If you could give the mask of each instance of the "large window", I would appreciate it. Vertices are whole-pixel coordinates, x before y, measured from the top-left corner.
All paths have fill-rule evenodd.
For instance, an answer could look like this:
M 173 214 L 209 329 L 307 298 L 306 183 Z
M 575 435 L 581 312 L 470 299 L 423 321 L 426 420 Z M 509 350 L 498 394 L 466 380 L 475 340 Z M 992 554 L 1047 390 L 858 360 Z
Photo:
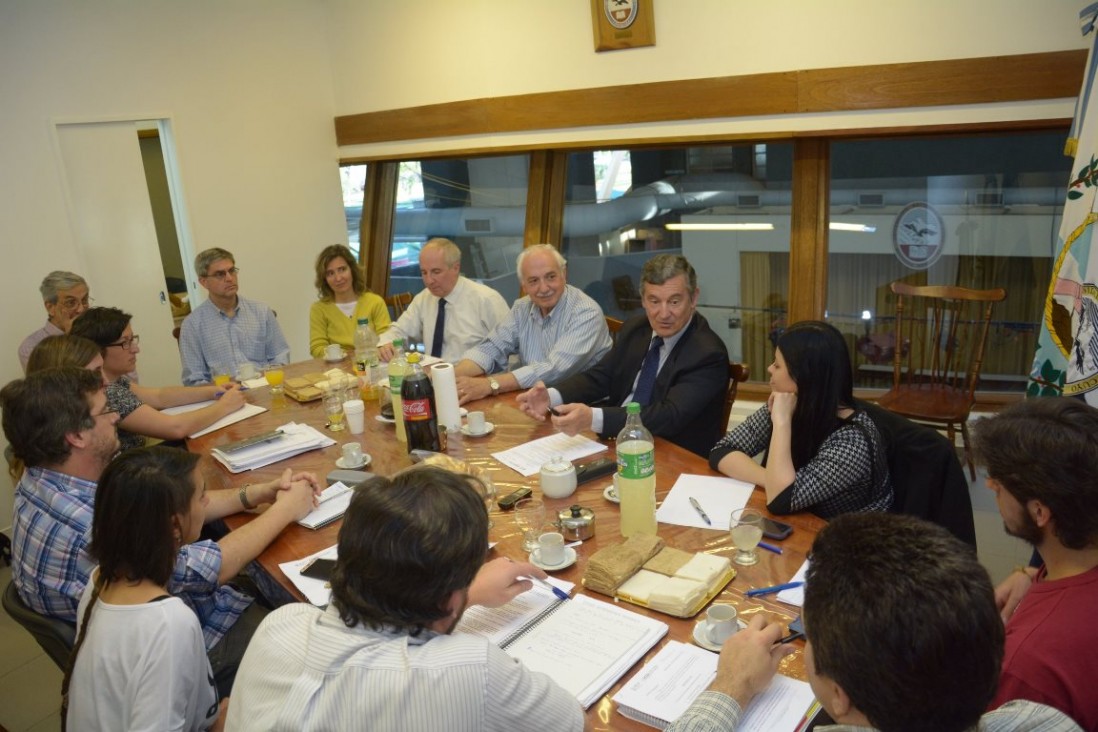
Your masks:
M 1055 248 L 1071 160 L 1062 154 L 1065 133 L 1022 134 L 864 140 L 832 143 L 827 318 L 847 335 L 851 346 L 857 387 L 887 386 L 891 381 L 895 305 L 889 285 L 899 279 L 911 284 L 950 285 L 977 289 L 1006 288 L 1008 298 L 995 306 L 979 388 L 985 391 L 1023 391 L 1032 360 Z
M 393 228 L 389 293 L 418 292 L 423 286 L 419 273 L 418 258 L 421 245 L 432 237 L 445 237 L 455 242 L 462 251 L 462 274 L 498 289 L 509 304 L 519 293 L 514 263 L 523 245 L 529 165 L 528 155 L 503 156 L 402 161 L 399 166 Z
M 340 178 L 347 231 L 348 246 L 358 256 L 360 244 L 360 231 L 367 166 L 363 164 L 340 165 Z
M 568 280 L 598 301 L 608 315 L 624 319 L 644 313 L 640 301 L 640 271 L 647 260 L 658 253 L 683 253 L 698 272 L 700 291 L 699 310 L 725 341 L 732 359 L 749 362 L 756 378 L 764 374 L 773 332 L 783 323 L 788 294 L 792 159 L 791 144 L 747 144 L 586 152 L 569 155 L 561 247 L 569 262 Z

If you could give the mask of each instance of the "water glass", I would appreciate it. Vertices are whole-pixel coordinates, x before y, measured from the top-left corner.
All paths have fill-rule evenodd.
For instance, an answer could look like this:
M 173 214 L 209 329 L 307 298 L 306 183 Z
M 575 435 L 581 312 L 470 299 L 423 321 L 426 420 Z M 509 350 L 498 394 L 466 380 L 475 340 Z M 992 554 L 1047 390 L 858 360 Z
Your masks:
M 737 551 L 733 561 L 737 564 L 744 566 L 754 565 L 759 561 L 756 549 L 763 536 L 762 521 L 762 516 L 759 511 L 745 508 L 732 512 L 729 523 L 731 540 Z
M 541 499 L 527 498 L 516 503 L 514 510 L 515 525 L 523 532 L 524 538 L 522 547 L 526 552 L 531 552 L 538 548 L 538 540 L 546 519 L 546 507 Z
M 275 395 L 283 394 L 284 373 L 284 369 L 282 365 L 272 365 L 264 368 L 264 375 L 270 387 L 270 394 Z
M 324 396 L 324 408 L 328 422 L 327 426 L 331 431 L 336 432 L 344 430 L 345 415 L 343 409 L 343 395 L 341 391 L 335 391 Z

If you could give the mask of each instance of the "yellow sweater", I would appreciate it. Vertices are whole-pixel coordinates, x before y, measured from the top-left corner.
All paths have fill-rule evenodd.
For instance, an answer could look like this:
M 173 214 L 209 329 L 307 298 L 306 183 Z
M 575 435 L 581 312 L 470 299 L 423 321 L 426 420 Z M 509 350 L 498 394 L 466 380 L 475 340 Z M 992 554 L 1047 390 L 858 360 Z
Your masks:
M 386 304 L 381 297 L 371 292 L 366 292 L 359 296 L 352 316 L 347 318 L 334 302 L 321 300 L 313 303 L 310 309 L 310 353 L 315 358 L 323 358 L 325 346 L 335 343 L 348 349 L 353 348 L 353 338 L 358 319 L 365 317 L 378 335 L 384 333 L 392 324 Z

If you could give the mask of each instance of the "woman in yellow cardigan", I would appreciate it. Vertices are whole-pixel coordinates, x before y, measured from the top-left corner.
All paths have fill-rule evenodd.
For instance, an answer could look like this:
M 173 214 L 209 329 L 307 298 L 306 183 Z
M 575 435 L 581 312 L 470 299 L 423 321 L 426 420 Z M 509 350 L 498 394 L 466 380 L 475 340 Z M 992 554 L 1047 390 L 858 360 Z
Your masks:
M 353 338 L 358 318 L 368 318 L 371 326 L 379 336 L 390 327 L 391 322 L 387 306 L 381 297 L 369 291 L 366 285 L 362 271 L 351 252 L 346 246 L 337 244 L 326 247 L 318 256 L 315 267 L 316 275 L 315 284 L 320 299 L 310 307 L 310 352 L 314 358 L 323 358 L 325 347 L 333 343 L 341 345 L 345 350 L 353 349 Z

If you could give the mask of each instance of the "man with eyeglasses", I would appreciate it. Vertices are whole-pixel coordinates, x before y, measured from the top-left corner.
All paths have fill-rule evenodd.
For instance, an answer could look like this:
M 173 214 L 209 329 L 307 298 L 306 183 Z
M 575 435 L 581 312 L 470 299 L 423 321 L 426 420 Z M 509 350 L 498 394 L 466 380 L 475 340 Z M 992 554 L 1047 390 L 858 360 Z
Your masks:
M 180 334 L 180 345 L 183 368 L 182 381 L 185 386 L 212 382 L 214 365 L 233 370 L 241 363 L 251 363 L 261 370 L 268 365 L 284 365 L 290 362 L 290 350 L 272 309 L 262 303 L 238 296 L 238 269 L 231 252 L 221 248 L 211 248 L 197 254 L 195 261 L 195 270 L 201 285 L 208 291 L 208 299 L 196 308 L 183 322 Z
M 70 271 L 53 271 L 44 278 L 39 288 L 48 317 L 45 326 L 33 332 L 23 340 L 18 349 L 18 357 L 25 373 L 30 354 L 36 345 L 49 336 L 68 334 L 72 321 L 87 310 L 92 300 L 89 295 L 89 288 L 84 278 Z
M 88 554 L 97 482 L 119 447 L 116 424 L 120 416 L 110 408 L 99 374 L 79 367 L 48 368 L 7 384 L 0 392 L 3 433 L 26 467 L 14 495 L 12 539 L 13 555 L 12 580 L 22 600 L 35 612 L 75 623 L 78 604 L 96 561 Z M 227 696 L 245 647 L 267 611 L 255 605 L 252 596 L 231 585 L 245 567 L 286 527 L 312 510 L 320 488 L 314 475 L 287 470 L 275 480 L 206 492 L 205 521 L 210 522 L 262 503 L 273 504 L 241 530 L 227 532 L 217 540 L 192 543 L 180 548 L 169 588 L 197 614 L 221 696 Z

